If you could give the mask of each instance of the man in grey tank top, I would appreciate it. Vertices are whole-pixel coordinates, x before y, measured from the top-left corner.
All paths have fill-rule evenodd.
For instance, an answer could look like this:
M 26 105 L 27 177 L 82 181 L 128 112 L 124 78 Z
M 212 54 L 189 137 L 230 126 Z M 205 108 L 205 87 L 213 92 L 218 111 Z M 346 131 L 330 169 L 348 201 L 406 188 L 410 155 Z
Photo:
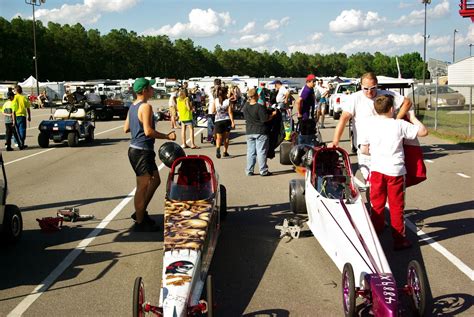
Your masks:
M 156 80 L 148 80 L 144 78 L 137 78 L 134 83 L 133 90 L 137 94 L 137 98 L 130 107 L 124 126 L 124 133 L 131 132 L 131 140 L 128 152 L 129 160 L 136 175 L 136 181 L 137 185 L 134 200 L 135 213 L 131 217 L 136 221 L 134 227 L 134 231 L 157 231 L 159 228 L 155 224 L 146 211 L 148 205 L 161 182 L 156 163 L 154 147 L 155 139 L 160 139 L 175 140 L 176 136 L 175 132 L 164 134 L 155 130 L 155 122 L 153 118 L 153 110 L 151 105 L 147 103 L 148 99 L 152 97 L 154 92 L 152 86 Z

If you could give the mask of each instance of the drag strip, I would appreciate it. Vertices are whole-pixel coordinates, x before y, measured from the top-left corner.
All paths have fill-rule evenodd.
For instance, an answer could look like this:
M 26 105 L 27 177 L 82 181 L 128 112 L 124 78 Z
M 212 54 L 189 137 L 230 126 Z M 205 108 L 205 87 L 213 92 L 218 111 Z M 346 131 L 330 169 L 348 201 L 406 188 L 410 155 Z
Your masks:
M 5 166 L 21 161 L 38 155 L 51 151 L 56 149 L 58 148 L 54 147 L 29 155 L 15 160 L 5 163 Z M 100 135 L 123 127 L 123 125 L 116 127 L 94 134 L 96 135 Z
M 136 186 L 104 219 L 100 222 L 94 230 L 73 249 L 60 263 L 40 284 L 15 307 L 7 316 L 10 317 L 22 316 L 26 311 L 42 294 L 48 290 L 51 286 L 77 258 L 86 248 L 101 232 L 123 209 L 133 198 L 136 190 Z M 97 135 L 112 131 L 123 126 L 119 126 L 99 133 Z M 204 129 L 203 127 L 195 132 L 195 136 L 199 135 Z M 166 166 L 162 163 L 158 166 L 158 171 L 160 171 Z

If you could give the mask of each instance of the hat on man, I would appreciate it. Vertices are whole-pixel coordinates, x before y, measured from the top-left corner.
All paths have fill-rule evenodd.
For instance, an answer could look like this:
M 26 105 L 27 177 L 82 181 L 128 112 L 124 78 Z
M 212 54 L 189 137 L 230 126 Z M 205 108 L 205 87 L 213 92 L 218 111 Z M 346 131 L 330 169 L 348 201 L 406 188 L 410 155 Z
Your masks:
M 313 74 L 309 74 L 306 78 L 306 82 L 313 81 L 315 80 L 315 75 Z
M 156 79 L 148 80 L 142 77 L 136 79 L 133 85 L 133 88 L 134 92 L 139 93 L 140 93 L 146 88 L 156 83 Z
M 265 82 L 260 82 L 260 86 L 265 86 Z
M 280 85 L 283 83 L 279 80 L 275 80 L 274 83 L 275 85 L 279 84 Z

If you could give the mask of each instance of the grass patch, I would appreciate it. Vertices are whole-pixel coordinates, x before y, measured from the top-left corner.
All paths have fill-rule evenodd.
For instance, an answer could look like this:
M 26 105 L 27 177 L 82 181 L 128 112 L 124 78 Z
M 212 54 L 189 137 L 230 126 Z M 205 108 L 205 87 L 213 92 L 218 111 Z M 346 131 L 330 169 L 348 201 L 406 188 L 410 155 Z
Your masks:
M 437 127 L 436 131 L 434 130 L 435 124 L 435 110 L 420 110 L 419 114 L 418 116 L 425 126 L 429 129 L 431 134 L 444 139 L 450 140 L 456 143 L 465 145 L 474 142 L 474 138 L 469 136 L 469 116 L 470 114 L 465 111 L 438 110 L 437 121 Z M 471 113 L 471 122 L 474 122 L 474 117 Z

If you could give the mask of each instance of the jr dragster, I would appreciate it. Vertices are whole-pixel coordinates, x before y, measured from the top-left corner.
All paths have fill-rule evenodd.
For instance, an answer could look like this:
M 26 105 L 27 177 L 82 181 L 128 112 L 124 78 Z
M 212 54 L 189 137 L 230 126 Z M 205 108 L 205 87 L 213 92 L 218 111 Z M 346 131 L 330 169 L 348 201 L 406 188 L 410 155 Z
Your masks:
M 212 316 L 212 283 L 208 271 L 217 242 L 221 219 L 226 215 L 226 188 L 218 183 L 218 177 L 212 161 L 209 157 L 201 155 L 192 155 L 176 158 L 172 164 L 167 183 L 165 203 L 164 222 L 164 246 L 162 278 L 159 305 L 155 306 L 145 301 L 144 284 L 141 277 L 136 277 L 133 294 L 133 316 L 142 316 L 150 312 L 157 316 Z M 202 300 L 203 290 L 206 283 L 206 300 Z
M 363 309 L 369 309 L 376 316 L 400 316 L 403 312 L 398 295 L 405 294 L 410 296 L 415 312 L 421 316 L 425 313 L 425 297 L 426 277 L 422 267 L 415 259 L 408 264 L 407 282 L 403 287 L 398 288 L 391 270 L 358 188 L 355 186 L 354 177 L 351 171 L 349 157 L 346 151 L 341 148 L 295 146 L 291 152 L 292 161 L 300 170 L 304 170 L 305 178 L 291 180 L 289 188 L 290 209 L 297 214 L 307 214 L 307 225 L 324 250 L 342 273 L 341 293 L 344 312 L 345 316 L 353 316 Z M 357 297 L 363 298 L 363 304 L 356 306 Z

